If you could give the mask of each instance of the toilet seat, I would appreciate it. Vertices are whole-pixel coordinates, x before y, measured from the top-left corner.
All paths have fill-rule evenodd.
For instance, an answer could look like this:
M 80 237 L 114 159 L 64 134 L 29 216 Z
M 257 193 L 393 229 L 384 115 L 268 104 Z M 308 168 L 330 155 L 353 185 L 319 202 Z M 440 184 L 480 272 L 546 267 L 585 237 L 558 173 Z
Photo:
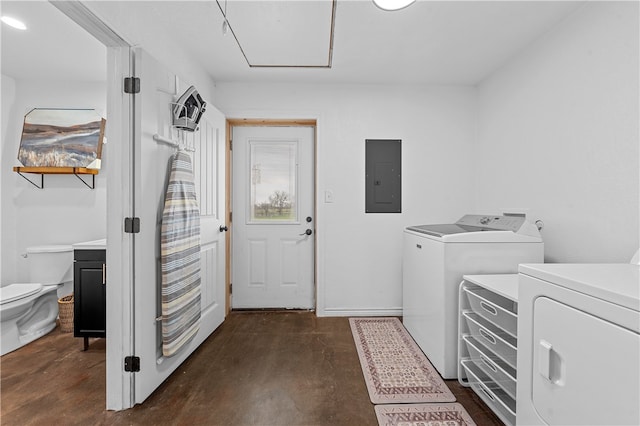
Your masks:
M 42 285 L 38 283 L 15 283 L 4 287 L 0 287 L 0 305 L 4 304 L 27 297 L 33 294 L 37 293 L 42 289 Z

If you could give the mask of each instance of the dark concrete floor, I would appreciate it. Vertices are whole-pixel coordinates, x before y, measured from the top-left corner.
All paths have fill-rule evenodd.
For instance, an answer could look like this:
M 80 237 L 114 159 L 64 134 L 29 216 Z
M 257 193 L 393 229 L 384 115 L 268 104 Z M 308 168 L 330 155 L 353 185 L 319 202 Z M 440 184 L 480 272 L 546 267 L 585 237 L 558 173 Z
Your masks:
M 88 351 L 82 352 L 82 339 L 74 339 L 71 333 L 62 333 L 58 328 L 48 335 L 18 350 L 0 358 L 0 425 L 97 425 L 101 424 L 168 425 L 377 425 L 374 408 L 370 402 L 347 318 L 318 318 L 312 313 L 290 312 L 261 312 L 257 313 L 232 313 L 218 329 L 142 404 L 128 410 L 117 412 L 105 411 L 105 339 L 92 340 Z M 470 389 L 462 387 L 455 381 L 446 381 L 456 397 L 478 425 L 501 425 L 500 421 Z

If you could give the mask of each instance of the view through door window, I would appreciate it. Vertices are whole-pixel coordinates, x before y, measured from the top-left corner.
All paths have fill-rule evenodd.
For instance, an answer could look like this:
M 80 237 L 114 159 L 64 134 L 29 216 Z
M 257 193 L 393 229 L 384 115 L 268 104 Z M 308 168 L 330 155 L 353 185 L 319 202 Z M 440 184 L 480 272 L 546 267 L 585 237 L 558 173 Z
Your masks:
M 287 223 L 298 222 L 298 216 L 296 199 L 297 165 L 297 141 L 260 141 L 252 140 L 250 144 L 250 189 L 249 193 L 250 219 L 250 223 L 278 222 Z

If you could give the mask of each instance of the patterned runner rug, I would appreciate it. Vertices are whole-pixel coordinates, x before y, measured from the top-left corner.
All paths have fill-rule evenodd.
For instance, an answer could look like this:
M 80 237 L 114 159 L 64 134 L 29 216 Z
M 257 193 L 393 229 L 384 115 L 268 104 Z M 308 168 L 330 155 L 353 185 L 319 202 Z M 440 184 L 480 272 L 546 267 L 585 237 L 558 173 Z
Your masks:
M 375 406 L 376 415 L 380 426 L 416 425 L 433 426 L 471 426 L 476 425 L 461 404 L 457 403 L 446 403 L 444 404 L 379 405 Z
M 435 369 L 397 318 L 350 318 L 350 324 L 371 401 L 375 404 L 440 402 L 455 402 L 455 398 Z

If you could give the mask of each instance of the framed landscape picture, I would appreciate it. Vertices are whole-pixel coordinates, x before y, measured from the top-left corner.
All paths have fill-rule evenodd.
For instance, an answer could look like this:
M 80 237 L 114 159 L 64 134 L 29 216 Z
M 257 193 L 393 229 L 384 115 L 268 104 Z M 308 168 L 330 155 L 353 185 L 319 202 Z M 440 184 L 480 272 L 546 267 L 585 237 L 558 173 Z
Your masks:
M 17 159 L 26 167 L 69 167 L 100 168 L 106 120 L 94 109 L 57 109 L 35 108 L 25 115 L 21 140 Z

